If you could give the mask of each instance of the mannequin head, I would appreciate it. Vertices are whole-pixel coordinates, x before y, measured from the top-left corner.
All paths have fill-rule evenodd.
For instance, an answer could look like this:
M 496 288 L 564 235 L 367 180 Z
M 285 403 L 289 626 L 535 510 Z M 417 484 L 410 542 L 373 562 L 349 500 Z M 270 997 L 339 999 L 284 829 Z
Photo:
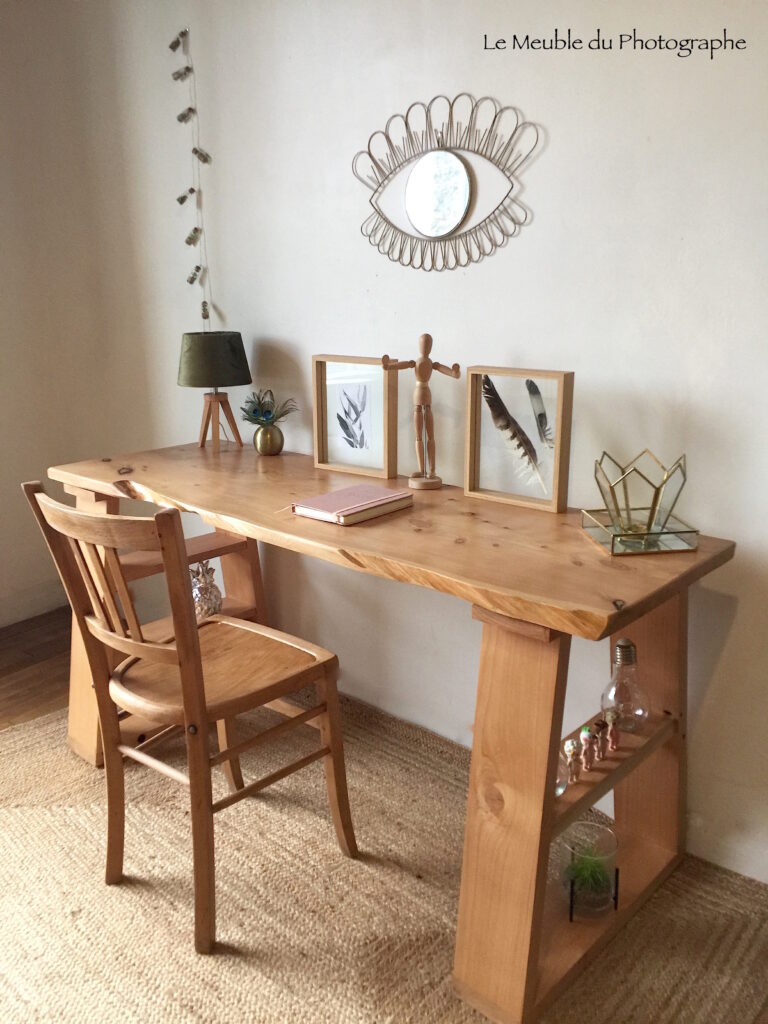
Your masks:
M 430 334 L 424 334 L 419 337 L 419 352 L 422 357 L 428 356 L 432 348 L 433 340 Z

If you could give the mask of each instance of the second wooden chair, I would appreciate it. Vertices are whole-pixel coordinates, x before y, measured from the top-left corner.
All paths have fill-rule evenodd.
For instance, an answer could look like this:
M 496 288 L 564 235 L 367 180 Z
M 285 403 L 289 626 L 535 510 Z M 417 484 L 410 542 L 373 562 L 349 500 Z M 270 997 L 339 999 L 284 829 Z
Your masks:
M 214 814 L 319 759 L 324 759 L 329 804 L 339 844 L 346 856 L 355 857 L 357 852 L 348 799 L 336 678 L 339 660 L 331 652 L 289 635 L 252 622 L 220 616 L 196 623 L 180 514 L 173 508 L 149 518 L 93 515 L 58 503 L 45 494 L 39 481 L 22 485 L 56 564 L 84 642 L 94 682 L 102 736 L 108 800 L 107 884 L 117 883 L 122 879 L 125 817 L 124 757 L 132 758 L 189 787 L 193 845 L 195 921 L 195 947 L 200 953 L 210 952 L 215 939 Z M 119 553 L 128 550 L 162 554 L 172 613 L 172 636 L 157 638 L 139 620 L 121 566 Z M 321 746 L 307 755 L 246 786 L 238 763 L 240 754 L 305 723 L 318 726 Z M 242 742 L 233 742 L 233 719 L 240 713 L 265 705 L 273 706 L 287 716 L 284 721 Z M 166 737 L 184 730 L 188 769 L 186 774 L 146 752 Z M 149 719 L 162 729 L 135 748 L 121 742 L 120 710 Z M 305 710 L 282 699 L 312 683 L 320 703 Z M 217 764 L 224 768 L 231 790 L 225 797 L 213 801 L 211 771 Z M 220 750 L 210 752 L 209 731 L 217 723 Z M 126 657 L 115 668 L 116 652 Z

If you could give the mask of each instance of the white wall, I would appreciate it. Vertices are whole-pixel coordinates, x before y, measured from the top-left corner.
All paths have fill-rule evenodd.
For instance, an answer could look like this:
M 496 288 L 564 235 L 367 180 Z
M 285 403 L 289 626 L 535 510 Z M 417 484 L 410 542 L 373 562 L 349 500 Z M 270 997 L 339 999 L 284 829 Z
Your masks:
M 409 356 L 421 331 L 431 331 L 438 360 L 573 369 L 576 375 L 570 502 L 596 505 L 591 463 L 604 447 L 625 459 L 647 444 L 666 460 L 688 454 L 690 481 L 680 511 L 706 532 L 737 539 L 737 559 L 691 591 L 690 850 L 768 881 L 768 776 L 762 738 L 768 710 L 764 616 L 768 546 L 764 527 L 768 365 L 765 354 L 766 12 L 750 2 L 566 4 L 410 0 L 276 4 L 243 0 L 87 3 L 31 1 L 2 8 L 2 94 L 17 97 L 3 163 L 3 205 L 4 399 L 3 559 L 10 574 L 0 609 L 6 622 L 59 602 L 51 573 L 15 489 L 19 481 L 59 461 L 192 439 L 200 396 L 174 386 L 179 335 L 196 326 L 197 303 L 187 285 L 186 215 L 172 200 L 186 184 L 185 132 L 174 121 L 186 94 L 169 79 L 175 62 L 166 45 L 182 24 L 191 26 L 204 146 L 212 152 L 207 217 L 216 300 L 227 319 L 215 324 L 243 331 L 257 382 L 297 396 L 303 411 L 287 423 L 290 448 L 311 450 L 310 356 L 321 351 Z M 386 120 L 416 100 L 465 90 L 516 105 L 545 130 L 546 144 L 523 178 L 534 221 L 504 251 L 462 272 L 427 274 L 389 264 L 359 234 L 369 195 L 350 173 L 351 157 Z M 466 605 L 444 596 L 365 577 L 282 552 L 268 552 L 265 570 L 278 622 L 338 650 L 348 691 L 464 742 L 469 742 L 480 635 Z M 483 53 L 482 35 L 550 34 L 555 25 L 580 32 L 715 36 L 724 26 L 749 44 L 744 52 L 682 59 L 666 53 Z M 440 377 L 434 387 L 439 470 L 447 482 L 461 482 L 464 385 Z M 570 726 L 590 713 L 605 681 L 607 646 L 575 642 L 566 717 Z M 412 469 L 408 380 L 401 380 L 401 471 Z

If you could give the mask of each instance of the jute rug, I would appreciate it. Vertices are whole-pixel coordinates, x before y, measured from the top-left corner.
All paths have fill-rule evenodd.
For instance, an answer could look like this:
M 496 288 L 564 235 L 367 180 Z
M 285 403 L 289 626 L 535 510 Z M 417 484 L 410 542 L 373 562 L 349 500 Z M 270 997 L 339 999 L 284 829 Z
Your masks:
M 321 767 L 315 765 L 217 816 L 218 953 L 204 958 L 193 952 L 190 838 L 185 789 L 137 765 L 128 766 L 127 882 L 111 888 L 104 886 L 105 800 L 102 774 L 81 762 L 66 748 L 63 712 L 0 733 L 0 1022 L 110 1022 L 238 1024 L 480 1024 L 484 1019 L 453 996 L 450 981 L 469 753 L 458 746 L 355 703 L 345 702 L 345 731 L 351 799 L 362 859 L 352 863 L 340 855 L 327 813 Z M 548 1014 L 546 1024 L 731 1024 L 752 1024 L 768 998 L 768 888 L 690 858 Z M 309 729 L 288 739 L 271 756 L 299 757 L 315 740 Z M 247 774 L 264 774 L 274 762 L 261 752 L 243 758 Z M 263 711 L 251 721 L 265 726 L 274 716 Z

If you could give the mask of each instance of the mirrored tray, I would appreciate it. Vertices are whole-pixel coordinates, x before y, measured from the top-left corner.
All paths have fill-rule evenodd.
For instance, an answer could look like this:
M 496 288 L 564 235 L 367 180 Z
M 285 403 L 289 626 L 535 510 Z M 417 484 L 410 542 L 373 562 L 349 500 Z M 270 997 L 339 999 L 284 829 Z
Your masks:
M 582 510 L 582 527 L 589 537 L 611 555 L 628 555 L 693 551 L 697 549 L 699 531 L 673 515 L 669 516 L 664 530 L 659 532 L 623 532 L 613 525 L 609 514 L 604 508 L 593 510 Z M 638 513 L 649 510 L 638 509 Z

